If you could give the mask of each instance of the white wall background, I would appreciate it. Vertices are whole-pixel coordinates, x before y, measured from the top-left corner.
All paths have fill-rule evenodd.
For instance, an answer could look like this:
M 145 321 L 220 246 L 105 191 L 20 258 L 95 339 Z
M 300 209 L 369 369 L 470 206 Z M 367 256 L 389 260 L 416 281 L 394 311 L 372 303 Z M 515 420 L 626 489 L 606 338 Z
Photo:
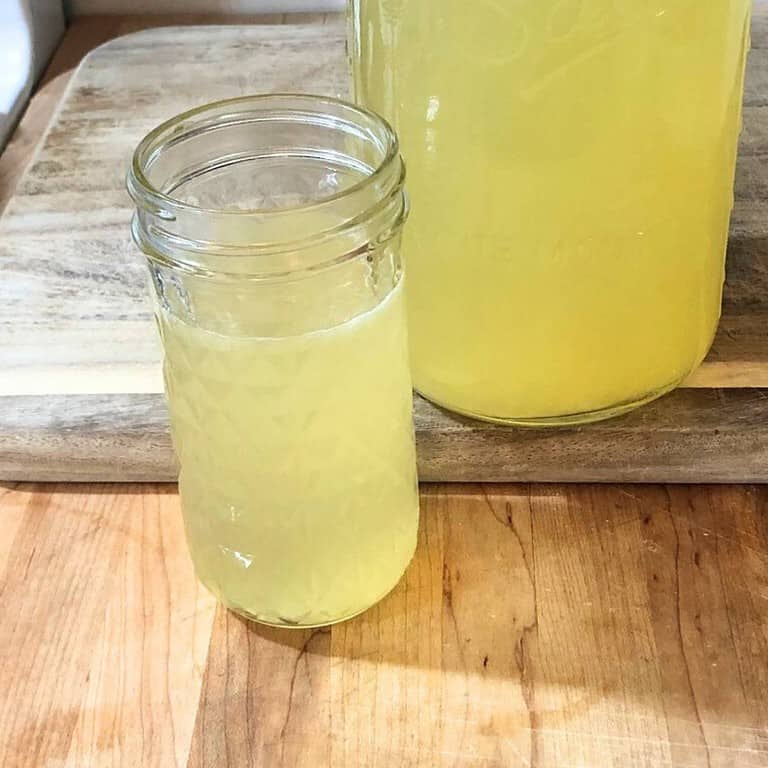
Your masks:
M 19 117 L 31 90 L 64 32 L 64 10 L 68 17 L 92 14 L 206 13 L 253 14 L 260 13 L 343 10 L 346 0 L 0 0 L 0 151 Z
M 280 12 L 316 11 L 341 10 L 345 5 L 345 0 L 68 0 L 67 4 L 68 16 L 103 13 L 107 14 L 122 13 L 217 13 L 250 14 Z
M 0 151 L 20 115 L 34 83 L 40 75 L 64 31 L 64 19 L 61 0 L 0 0 Z

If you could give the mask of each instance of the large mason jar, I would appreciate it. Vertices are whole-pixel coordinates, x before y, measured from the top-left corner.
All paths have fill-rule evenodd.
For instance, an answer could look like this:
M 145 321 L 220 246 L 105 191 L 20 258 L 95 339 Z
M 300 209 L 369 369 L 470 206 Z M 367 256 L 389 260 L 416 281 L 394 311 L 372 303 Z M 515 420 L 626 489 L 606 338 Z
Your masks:
M 412 367 L 416 389 L 435 402 L 475 417 L 525 424 L 577 423 L 618 414 L 672 390 L 702 361 L 711 344 L 719 318 L 746 55 L 749 45 L 750 0 L 379 0 L 350 0 L 350 40 L 357 100 L 387 116 L 399 134 L 407 165 L 413 213 L 403 250 L 408 267 L 408 304 Z
M 137 206 L 132 235 L 148 259 L 165 358 L 164 370 L 174 446 L 180 463 L 180 493 L 189 547 L 198 577 L 225 605 L 259 622 L 287 626 L 314 626 L 343 620 L 369 607 L 394 587 L 412 557 L 417 536 L 418 498 L 400 247 L 401 228 L 407 213 L 403 168 L 395 136 L 385 122 L 369 112 L 335 100 L 303 96 L 264 96 L 220 102 L 175 117 L 149 134 L 137 148 L 127 183 Z

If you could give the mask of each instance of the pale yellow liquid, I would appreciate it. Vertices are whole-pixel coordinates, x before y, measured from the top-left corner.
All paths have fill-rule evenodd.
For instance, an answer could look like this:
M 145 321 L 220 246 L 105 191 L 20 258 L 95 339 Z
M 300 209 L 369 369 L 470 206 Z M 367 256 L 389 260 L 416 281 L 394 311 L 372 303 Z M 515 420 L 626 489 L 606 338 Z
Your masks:
M 194 327 L 160 310 L 159 317 L 166 357 L 165 370 L 174 441 L 181 467 L 180 486 L 187 536 L 198 576 L 226 605 L 266 623 L 308 626 L 335 622 L 368 608 L 395 586 L 412 556 L 416 542 L 418 502 L 402 285 L 398 285 L 374 309 L 328 329 L 275 338 L 223 335 Z M 199 291 L 193 298 L 209 317 L 230 318 L 235 304 L 223 294 Z M 309 304 L 297 282 L 285 294 L 291 297 L 284 324 L 290 325 Z
M 399 133 L 408 169 L 412 214 L 405 240 L 412 367 L 416 388 L 439 403 L 477 416 L 513 420 L 588 420 L 646 400 L 675 386 L 701 362 L 713 339 L 719 317 L 748 34 L 749 0 L 482 0 L 469 4 L 452 0 L 356 0 L 357 98 L 390 119 Z

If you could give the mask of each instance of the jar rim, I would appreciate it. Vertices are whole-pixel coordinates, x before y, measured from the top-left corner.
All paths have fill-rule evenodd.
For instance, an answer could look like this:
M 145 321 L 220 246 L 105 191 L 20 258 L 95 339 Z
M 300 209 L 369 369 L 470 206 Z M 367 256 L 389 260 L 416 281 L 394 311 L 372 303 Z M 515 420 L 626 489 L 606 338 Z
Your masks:
M 336 97 L 306 94 L 277 93 L 236 97 L 206 104 L 171 117 L 146 134 L 135 150 L 126 180 L 128 192 L 137 206 L 130 226 L 134 241 L 149 260 L 185 271 L 209 275 L 248 275 L 250 279 L 270 279 L 312 272 L 339 264 L 395 238 L 408 215 L 409 206 L 405 188 L 405 165 L 400 154 L 398 139 L 390 123 L 374 112 Z M 357 149 L 343 155 L 360 174 L 344 188 L 323 196 L 311 196 L 303 203 L 245 208 L 205 207 L 174 196 L 174 192 L 189 179 L 249 159 L 248 149 L 232 154 L 224 141 L 221 154 L 174 174 L 173 155 L 187 141 L 196 141 L 214 131 L 271 123 L 307 127 L 325 134 L 354 138 Z M 336 150 L 309 142 L 284 149 L 279 142 L 267 144 L 266 157 L 284 158 L 290 167 L 291 158 Z M 162 164 L 167 152 L 170 157 L 170 171 Z
M 162 218 L 171 218 L 174 211 L 209 215 L 224 214 L 235 217 L 282 215 L 303 212 L 338 202 L 357 193 L 376 182 L 400 156 L 399 140 L 391 124 L 376 112 L 343 99 L 330 96 L 284 92 L 247 95 L 210 102 L 178 114 L 164 121 L 145 135 L 134 150 L 126 182 L 129 193 L 138 205 L 152 209 Z M 227 107 L 267 105 L 272 101 L 281 112 L 328 119 L 322 108 L 323 104 L 346 110 L 378 127 L 386 141 L 383 156 L 370 173 L 350 186 L 325 197 L 295 205 L 264 208 L 211 208 L 186 202 L 162 191 L 148 179 L 145 170 L 159 151 L 171 140 L 189 136 L 188 131 L 180 131 L 179 127 L 191 120 Z M 295 106 L 279 106 L 281 101 L 306 102 L 310 109 L 300 110 Z

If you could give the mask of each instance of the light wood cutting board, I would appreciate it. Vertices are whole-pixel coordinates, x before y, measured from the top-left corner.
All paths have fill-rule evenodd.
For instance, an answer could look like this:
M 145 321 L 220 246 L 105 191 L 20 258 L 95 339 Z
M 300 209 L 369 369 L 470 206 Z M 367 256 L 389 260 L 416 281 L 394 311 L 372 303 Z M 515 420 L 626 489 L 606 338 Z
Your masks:
M 176 474 L 162 395 L 160 356 L 145 280 L 145 267 L 127 232 L 132 206 L 124 190 L 124 175 L 133 147 L 148 130 L 173 114 L 210 100 L 263 91 L 312 91 L 344 96 L 348 88 L 342 23 L 237 27 L 173 27 L 145 31 L 114 40 L 91 53 L 76 73 L 32 163 L 0 221 L 0 480 L 171 480 Z M 768 18 L 755 18 L 722 325 L 710 357 L 684 388 L 633 414 L 597 425 L 557 431 L 521 430 L 473 422 L 447 414 L 417 397 L 415 405 L 420 471 L 423 480 L 490 481 L 522 480 L 555 481 L 749 482 L 768 480 Z

